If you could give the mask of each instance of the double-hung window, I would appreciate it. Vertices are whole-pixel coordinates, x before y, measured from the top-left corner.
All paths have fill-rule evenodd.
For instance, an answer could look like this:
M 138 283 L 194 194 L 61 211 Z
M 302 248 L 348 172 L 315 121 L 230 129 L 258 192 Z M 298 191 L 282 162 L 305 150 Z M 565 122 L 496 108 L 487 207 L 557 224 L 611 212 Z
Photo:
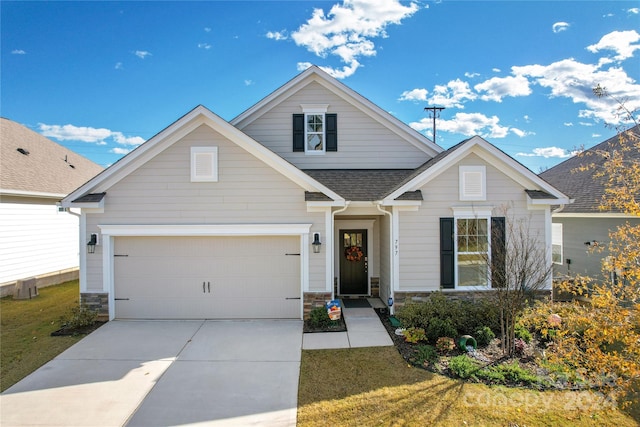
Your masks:
M 489 247 L 489 222 L 487 218 L 479 218 L 456 218 L 456 249 L 457 283 L 457 287 L 485 287 L 488 285 L 489 263 L 490 256 Z
M 304 112 L 293 114 L 293 152 L 303 152 L 311 155 L 337 151 L 337 113 L 328 113 L 328 104 L 302 104 L 300 109 Z
M 305 153 L 325 153 L 325 117 L 324 113 L 307 113 L 305 116 Z

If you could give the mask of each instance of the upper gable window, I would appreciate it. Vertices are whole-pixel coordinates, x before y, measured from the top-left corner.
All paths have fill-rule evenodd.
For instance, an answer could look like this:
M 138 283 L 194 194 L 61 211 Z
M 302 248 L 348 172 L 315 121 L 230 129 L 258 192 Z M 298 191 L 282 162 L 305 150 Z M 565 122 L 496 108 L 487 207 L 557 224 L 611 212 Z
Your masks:
M 486 200 L 486 166 L 459 166 L 459 197 L 461 201 L 482 201 Z
M 337 151 L 337 114 L 327 114 L 328 105 L 306 104 L 301 105 L 304 114 L 293 114 L 293 152 L 304 152 L 307 154 L 323 154 L 329 151 Z
M 218 147 L 191 147 L 191 182 L 218 182 Z

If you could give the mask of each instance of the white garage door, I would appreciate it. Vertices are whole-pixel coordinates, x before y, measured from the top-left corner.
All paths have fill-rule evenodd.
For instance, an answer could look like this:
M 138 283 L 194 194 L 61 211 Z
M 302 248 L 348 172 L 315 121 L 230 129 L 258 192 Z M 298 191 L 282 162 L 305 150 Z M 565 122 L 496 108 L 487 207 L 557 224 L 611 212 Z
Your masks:
M 257 318 L 300 318 L 301 308 L 300 248 L 299 237 L 283 236 L 254 237 L 116 237 L 114 251 L 115 317 L 123 319 L 206 319 Z

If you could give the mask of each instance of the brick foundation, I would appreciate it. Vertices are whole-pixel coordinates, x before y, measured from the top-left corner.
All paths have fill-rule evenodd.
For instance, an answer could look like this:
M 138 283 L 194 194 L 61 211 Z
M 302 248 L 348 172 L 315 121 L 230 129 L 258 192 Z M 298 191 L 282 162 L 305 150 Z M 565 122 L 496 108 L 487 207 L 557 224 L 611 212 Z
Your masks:
M 304 293 L 303 307 L 303 311 L 304 319 L 308 319 L 309 314 L 313 308 L 325 305 L 326 301 L 331 300 L 331 292 L 321 292 L 317 293 L 313 293 Z
M 379 277 L 371 277 L 371 297 L 376 297 L 376 298 L 380 297 L 380 281 Z
M 80 298 L 81 304 L 98 313 L 98 321 L 107 321 L 109 318 L 108 295 L 107 293 L 81 293 Z

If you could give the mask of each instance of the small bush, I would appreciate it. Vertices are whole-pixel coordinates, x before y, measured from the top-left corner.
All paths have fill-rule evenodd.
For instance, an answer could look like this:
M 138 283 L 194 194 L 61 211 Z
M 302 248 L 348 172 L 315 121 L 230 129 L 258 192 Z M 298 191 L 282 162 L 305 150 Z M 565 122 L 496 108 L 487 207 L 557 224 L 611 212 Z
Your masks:
M 455 349 L 455 343 L 453 338 L 447 337 L 441 337 L 437 339 L 436 343 L 436 347 L 438 351 L 442 352 L 446 352 L 451 351 Z
M 465 355 L 461 355 L 452 358 L 449 362 L 449 370 L 456 376 L 464 379 L 472 377 L 478 370 L 478 366 L 476 362 L 472 359 Z
M 416 357 L 419 364 L 423 364 L 427 362 L 432 364 L 436 362 L 439 358 L 437 351 L 435 347 L 431 345 L 421 345 L 417 347 L 417 353 Z
M 514 330 L 515 334 L 515 338 L 518 338 L 522 340 L 527 344 L 531 342 L 532 338 L 531 332 L 525 327 L 519 323 L 518 322 L 515 326 Z
M 333 322 L 329 317 L 326 308 L 323 306 L 319 306 L 314 308 L 310 311 L 308 320 L 309 324 L 312 328 L 323 328 L 328 327 L 333 324 L 334 320 Z
M 413 343 L 417 343 L 420 341 L 424 341 L 426 338 L 425 331 L 421 328 L 411 327 L 406 329 L 402 332 L 406 342 Z
M 458 333 L 451 319 L 432 318 L 429 323 L 426 329 L 426 337 L 430 342 L 434 342 L 440 337 L 449 337 L 453 338 L 457 336 Z
M 97 321 L 98 314 L 84 305 L 79 304 L 70 309 L 70 314 L 60 317 L 60 321 L 63 328 L 72 329 L 79 329 L 91 326 Z
M 495 338 L 495 334 L 493 332 L 489 327 L 484 326 L 480 328 L 476 329 L 474 336 L 476 342 L 479 347 L 485 347 Z
M 524 354 L 525 351 L 527 347 L 527 345 L 524 340 L 520 339 L 521 338 L 517 338 L 514 340 L 515 350 L 516 354 L 520 355 Z
M 504 384 L 508 383 L 525 384 L 538 384 L 542 382 L 541 378 L 526 369 L 522 368 L 517 362 L 513 362 L 513 363 L 494 366 L 481 370 L 476 373 L 476 376 L 480 378 L 486 379 L 495 383 L 500 383 Z

